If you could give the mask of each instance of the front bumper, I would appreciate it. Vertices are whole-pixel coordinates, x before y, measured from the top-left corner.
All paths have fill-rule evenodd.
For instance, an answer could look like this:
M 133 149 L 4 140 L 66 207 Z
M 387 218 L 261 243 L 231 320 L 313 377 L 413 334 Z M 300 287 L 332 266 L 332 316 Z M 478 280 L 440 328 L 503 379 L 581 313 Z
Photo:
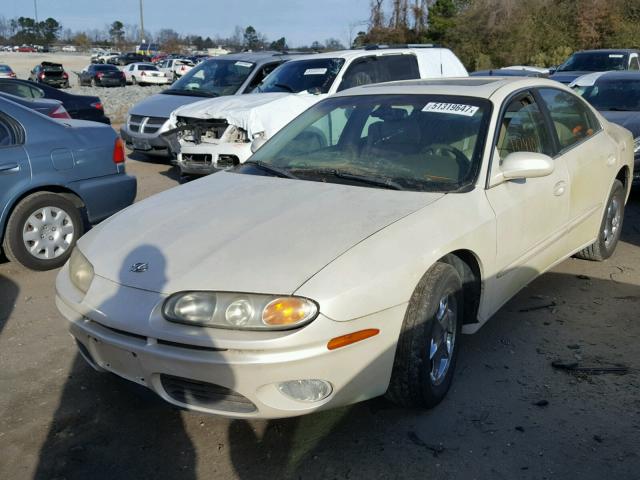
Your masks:
M 127 121 L 123 124 L 120 130 L 120 135 L 127 145 L 132 150 L 150 154 L 159 155 L 169 157 L 173 156 L 165 140 L 161 137 L 160 132 L 164 131 L 163 128 L 168 119 L 157 117 L 139 116 L 143 120 L 137 125 L 131 125 L 128 117 Z
M 181 145 L 181 149 L 177 156 L 177 164 L 180 169 L 181 173 L 189 175 L 206 175 L 221 170 L 231 168 L 239 163 L 243 163 L 252 155 L 250 142 L 242 143 L 226 143 L 214 144 L 208 143 Z
M 139 325 L 139 315 L 145 317 L 143 310 L 149 306 L 154 313 L 165 296 L 122 286 L 96 276 L 84 301 L 69 281 L 68 269 L 66 265 L 58 276 L 56 287 L 56 306 L 70 323 L 70 332 L 77 342 L 81 354 L 96 370 L 110 372 L 149 388 L 169 403 L 188 409 L 235 418 L 280 418 L 300 415 L 361 401 L 383 394 L 387 389 L 392 369 L 396 345 L 406 306 L 402 305 L 362 318 L 346 322 L 336 322 L 321 315 L 312 323 L 300 329 L 286 332 L 243 332 L 191 327 L 172 324 L 147 312 L 145 325 Z M 287 380 L 320 379 L 330 382 L 333 392 L 325 399 L 311 403 L 294 400 L 280 393 L 276 385 Z M 331 338 L 366 328 L 379 328 L 380 334 L 362 341 L 330 352 L 325 346 Z M 110 311 L 122 313 L 126 318 L 110 317 Z M 167 335 L 172 330 L 183 334 Z

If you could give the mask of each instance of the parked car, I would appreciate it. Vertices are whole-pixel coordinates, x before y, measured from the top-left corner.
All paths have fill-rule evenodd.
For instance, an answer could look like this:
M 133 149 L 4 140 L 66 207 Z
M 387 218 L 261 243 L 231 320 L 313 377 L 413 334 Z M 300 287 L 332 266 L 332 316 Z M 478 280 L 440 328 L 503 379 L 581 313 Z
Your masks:
M 30 73 L 29 80 L 33 81 L 33 82 L 46 84 L 58 88 L 69 88 L 69 78 L 62 65 L 58 63 L 48 62 L 42 62 L 34 67 L 34 68 Z
M 169 131 L 164 134 L 177 156 L 177 163 L 183 175 L 203 175 L 234 166 L 245 161 L 252 154 L 250 141 L 257 137 L 266 140 L 303 111 L 331 94 L 361 85 L 407 79 L 467 76 L 467 71 L 457 57 L 449 49 L 432 47 L 422 48 L 385 48 L 350 50 L 298 56 L 273 71 L 252 93 L 241 98 L 216 98 L 176 109 L 171 115 Z
M 44 84 L 37 84 L 28 80 L 14 79 L 0 79 L 0 92 L 8 93 L 26 99 L 51 99 L 62 102 L 63 106 L 72 118 L 77 119 L 95 121 L 103 123 L 110 124 L 110 119 L 105 115 L 103 105 L 99 97 L 95 96 L 81 95 L 71 94 Z
M 189 72 L 195 65 L 192 61 L 185 59 L 167 59 L 159 62 L 157 65 L 160 71 L 164 72 L 166 76 L 172 80 L 175 80 L 181 77 L 185 74 Z
M 599 261 L 612 255 L 619 238 L 633 161 L 631 134 L 608 121 L 567 88 L 549 80 L 535 78 L 471 79 L 412 80 L 355 88 L 320 101 L 283 128 L 243 165 L 143 200 L 80 239 L 72 257 L 56 278 L 56 304 L 68 322 L 82 356 L 97 370 L 112 372 L 151 389 L 176 406 L 230 417 L 273 418 L 293 416 L 353 403 L 384 394 L 403 407 L 434 407 L 444 398 L 454 375 L 461 333 L 475 333 L 502 305 L 538 275 L 577 252 L 580 257 Z M 581 132 L 565 140 L 558 132 L 580 126 Z
M 599 50 L 589 50 L 577 52 L 572 55 L 561 65 L 556 70 L 552 69 L 550 78 L 565 84 L 569 84 L 579 77 L 589 73 L 613 70 L 632 70 L 636 71 L 640 70 L 639 58 L 640 50 L 626 49 L 601 49 Z
M 149 62 L 151 57 L 133 52 L 128 52 L 116 57 L 112 57 L 106 60 L 107 63 L 113 64 L 121 66 L 125 66 L 134 63 Z
M 0 98 L 11 101 L 48 117 L 58 119 L 70 119 L 70 116 L 60 101 L 51 99 L 43 99 L 25 98 L 0 91 Z
M 126 84 L 126 77 L 124 72 L 114 65 L 104 64 L 91 64 L 81 71 L 78 75 L 78 82 L 80 86 L 84 85 L 97 86 L 117 86 L 124 87 Z
M 34 48 L 30 46 L 19 46 L 21 47 L 17 47 L 17 51 L 23 53 L 34 53 L 38 51 Z
M 77 52 L 77 48 L 75 46 L 71 45 L 65 45 L 67 46 L 63 46 L 62 49 L 63 52 Z
M 124 73 L 127 83 L 143 85 L 167 85 L 171 83 L 171 80 L 164 74 L 166 73 L 160 71 L 156 65 L 149 63 L 133 63 L 124 68 L 122 73 Z
M 16 75 L 9 65 L 4 64 L 0 64 L 0 79 L 3 78 L 16 78 Z
M 627 129 L 634 135 L 634 158 L 633 185 L 640 185 L 640 72 L 623 71 L 617 72 L 612 71 L 588 74 L 575 80 L 570 86 L 599 111 L 606 119 Z
M 93 225 L 132 203 L 136 193 L 136 179 L 125 174 L 125 154 L 122 141 L 110 127 L 99 123 L 68 119 L 63 122 L 53 120 L 0 97 L 0 109 L 3 114 L 0 118 L 0 238 L 3 250 L 8 258 L 34 270 L 46 270 L 59 267 L 68 259 L 77 240 L 85 231 L 85 221 Z
M 167 143 L 160 135 L 168 130 L 168 122 L 171 112 L 181 106 L 216 96 L 239 95 L 251 92 L 274 68 L 293 57 L 277 52 L 266 51 L 224 55 L 206 61 L 194 68 L 169 88 L 158 94 L 150 96 L 135 105 L 130 109 L 127 119 L 120 132 L 127 145 L 138 152 L 166 157 L 172 156 Z
M 111 60 L 115 59 L 121 55 L 121 52 L 115 51 L 110 51 L 108 52 L 103 52 L 97 56 L 96 61 L 96 63 L 104 64 L 106 63 L 110 63 Z

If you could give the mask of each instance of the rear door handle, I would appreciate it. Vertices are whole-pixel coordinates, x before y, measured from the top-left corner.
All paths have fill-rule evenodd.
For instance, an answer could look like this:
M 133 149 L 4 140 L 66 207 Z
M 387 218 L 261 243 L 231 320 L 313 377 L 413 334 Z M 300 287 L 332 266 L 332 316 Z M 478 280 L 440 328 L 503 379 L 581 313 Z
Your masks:
M 12 163 L 14 164 L 8 164 L 0 165 L 0 174 L 2 174 L 17 173 L 20 169 L 19 165 L 16 163 Z
M 566 182 L 564 181 L 559 181 L 554 187 L 554 188 L 553 192 L 555 196 L 560 196 L 564 194 L 566 190 Z

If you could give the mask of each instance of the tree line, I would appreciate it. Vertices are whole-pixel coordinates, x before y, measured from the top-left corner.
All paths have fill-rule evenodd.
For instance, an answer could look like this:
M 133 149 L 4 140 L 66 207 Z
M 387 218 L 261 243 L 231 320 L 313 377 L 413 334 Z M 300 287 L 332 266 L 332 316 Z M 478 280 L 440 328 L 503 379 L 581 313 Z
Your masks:
M 595 48 L 636 48 L 640 42 L 640 1 L 636 0 L 377 0 L 371 0 L 368 30 L 359 32 L 353 46 L 378 43 L 437 43 L 449 47 L 458 55 L 469 70 L 475 70 L 521 64 L 540 66 L 558 65 L 574 51 Z

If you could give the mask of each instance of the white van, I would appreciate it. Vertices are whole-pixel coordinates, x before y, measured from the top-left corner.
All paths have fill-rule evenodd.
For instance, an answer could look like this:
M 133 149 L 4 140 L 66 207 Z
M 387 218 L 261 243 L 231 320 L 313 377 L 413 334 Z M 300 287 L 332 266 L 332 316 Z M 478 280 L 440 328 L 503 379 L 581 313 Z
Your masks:
M 209 99 L 183 106 L 174 111 L 170 118 L 170 130 L 165 135 L 177 157 L 177 162 L 182 174 L 201 175 L 232 167 L 247 160 L 252 155 L 251 144 L 256 139 L 266 140 L 309 107 L 330 95 L 343 90 L 361 85 L 411 79 L 447 77 L 465 77 L 469 75 L 458 58 L 449 49 L 430 46 L 408 46 L 404 48 L 374 47 L 300 56 L 281 65 L 266 77 L 253 93 L 246 95 Z M 262 141 L 258 140 L 254 145 L 254 149 Z

